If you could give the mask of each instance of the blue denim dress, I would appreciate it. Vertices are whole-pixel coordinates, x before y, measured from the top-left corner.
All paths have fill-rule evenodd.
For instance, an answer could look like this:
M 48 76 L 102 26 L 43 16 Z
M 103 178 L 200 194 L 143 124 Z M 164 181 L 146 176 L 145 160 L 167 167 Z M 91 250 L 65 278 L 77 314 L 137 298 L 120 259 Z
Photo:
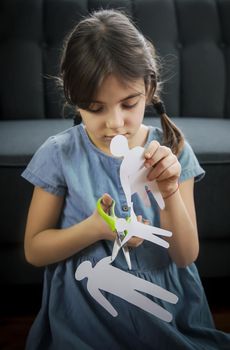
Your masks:
M 102 291 L 106 298 L 118 312 L 117 318 L 112 316 L 91 297 L 87 289 L 87 279 L 80 281 L 75 280 L 75 272 L 79 264 L 86 260 L 90 260 L 93 266 L 104 257 L 111 256 L 113 241 L 98 241 L 82 251 L 59 263 L 47 266 L 45 270 L 42 303 L 41 308 L 31 328 L 26 345 L 26 350 L 100 350 L 135 350 L 150 349 L 163 350 L 198 349 L 210 350 L 230 349 L 230 337 L 214 328 L 213 321 L 195 264 L 179 269 L 171 260 L 166 249 L 147 241 L 130 251 L 132 270 L 128 270 L 124 255 L 120 251 L 113 265 L 138 277 L 159 285 L 180 297 L 178 303 L 174 305 L 153 297 L 147 296 L 173 314 L 173 321 L 168 323 L 112 294 Z M 116 202 L 116 213 L 118 217 L 127 218 L 127 205 L 125 196 L 120 183 L 119 170 L 121 159 L 107 155 L 95 147 L 88 137 L 83 125 L 78 125 L 49 138 L 38 150 L 22 175 L 25 179 L 51 193 L 65 198 L 64 205 L 60 221 L 60 228 L 65 228 L 80 222 L 90 216 L 94 210 L 97 199 L 108 192 Z M 197 181 L 204 176 L 204 171 L 200 166 L 189 144 L 187 142 L 179 158 L 182 168 L 180 183 L 192 177 Z M 146 207 L 135 193 L 132 198 L 136 215 L 140 215 L 149 220 L 152 225 L 159 226 L 159 210 L 154 198 L 150 194 L 151 208 Z M 153 140 L 161 142 L 162 132 L 157 128 L 149 127 L 149 133 L 146 145 Z

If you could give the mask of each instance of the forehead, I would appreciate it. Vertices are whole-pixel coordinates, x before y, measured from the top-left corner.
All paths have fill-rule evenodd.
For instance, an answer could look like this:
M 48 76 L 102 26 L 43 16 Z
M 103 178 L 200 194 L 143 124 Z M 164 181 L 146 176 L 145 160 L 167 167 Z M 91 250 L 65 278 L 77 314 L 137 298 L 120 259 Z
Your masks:
M 111 74 L 104 79 L 97 91 L 94 97 L 94 100 L 102 101 L 108 98 L 111 99 L 113 97 L 117 99 L 123 99 L 130 95 L 137 93 L 145 94 L 145 86 L 144 81 L 142 78 L 133 80 L 128 82 L 123 80 L 123 79 Z

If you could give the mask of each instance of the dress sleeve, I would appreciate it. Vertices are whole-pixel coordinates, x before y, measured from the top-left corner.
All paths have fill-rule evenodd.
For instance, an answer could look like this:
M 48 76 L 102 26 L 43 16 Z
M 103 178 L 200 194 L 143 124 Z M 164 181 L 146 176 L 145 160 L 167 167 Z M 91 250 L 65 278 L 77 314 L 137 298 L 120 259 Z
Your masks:
M 66 187 L 62 170 L 62 164 L 60 160 L 60 156 L 58 146 L 54 136 L 51 136 L 36 152 L 32 158 L 28 165 L 21 175 L 35 186 L 41 187 L 46 191 L 56 195 L 64 195 L 66 191 Z
M 195 154 L 189 143 L 185 141 L 184 147 L 178 159 L 180 163 L 182 168 L 180 177 L 179 182 L 182 182 L 190 178 L 194 177 L 195 182 L 199 181 L 204 177 L 205 173 L 204 169 L 201 167 Z

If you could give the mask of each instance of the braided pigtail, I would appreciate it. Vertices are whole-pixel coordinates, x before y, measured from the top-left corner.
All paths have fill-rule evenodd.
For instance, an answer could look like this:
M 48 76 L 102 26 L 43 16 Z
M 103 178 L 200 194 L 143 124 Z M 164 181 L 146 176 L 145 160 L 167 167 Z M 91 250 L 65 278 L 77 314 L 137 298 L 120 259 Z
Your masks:
M 183 147 L 184 143 L 184 138 L 183 134 L 179 128 L 172 122 L 166 113 L 166 110 L 164 104 L 159 98 L 159 97 L 154 96 L 152 103 L 157 113 L 160 115 L 161 119 L 161 125 L 163 132 L 163 144 L 168 147 L 170 147 L 173 153 L 177 155 L 179 154 Z

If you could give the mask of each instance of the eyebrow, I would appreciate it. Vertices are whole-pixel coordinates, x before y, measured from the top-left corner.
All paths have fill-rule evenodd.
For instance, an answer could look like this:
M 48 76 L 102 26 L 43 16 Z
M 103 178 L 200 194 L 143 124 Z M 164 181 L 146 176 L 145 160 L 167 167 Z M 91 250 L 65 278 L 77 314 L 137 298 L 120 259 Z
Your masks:
M 141 95 L 142 95 L 144 94 L 140 92 L 138 93 L 132 94 L 120 100 L 119 102 L 123 102 L 129 99 L 140 96 Z M 95 100 L 93 100 L 92 103 L 95 103 L 104 104 L 106 103 L 101 101 Z

